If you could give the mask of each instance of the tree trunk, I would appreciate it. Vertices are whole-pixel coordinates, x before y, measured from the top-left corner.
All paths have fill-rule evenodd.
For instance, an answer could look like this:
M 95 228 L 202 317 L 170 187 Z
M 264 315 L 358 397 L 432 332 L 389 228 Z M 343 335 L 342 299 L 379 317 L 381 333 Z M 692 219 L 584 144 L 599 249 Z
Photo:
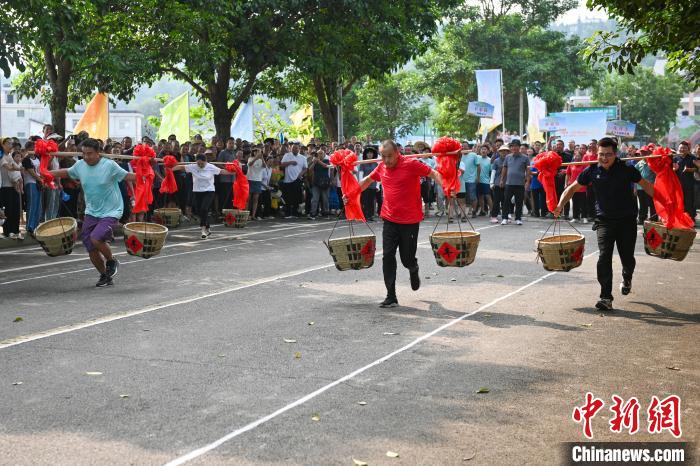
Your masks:
M 213 111 L 214 123 L 217 137 L 221 139 L 225 140 L 231 136 L 230 132 L 233 115 L 229 110 L 228 101 L 229 82 L 218 81 L 210 83 L 208 87 L 211 106 Z
M 329 137 L 330 141 L 338 141 L 337 114 L 337 108 L 335 95 L 334 93 L 336 86 L 328 85 L 321 76 L 314 76 L 313 80 L 316 96 L 319 104 L 319 108 L 324 124 L 327 133 Z
M 72 73 L 72 66 L 69 61 L 54 56 L 52 49 L 48 48 L 44 52 L 45 64 L 47 68 L 47 75 L 51 89 L 51 96 L 49 102 L 52 124 L 55 133 L 65 137 L 65 132 L 66 114 L 68 102 L 68 89 Z

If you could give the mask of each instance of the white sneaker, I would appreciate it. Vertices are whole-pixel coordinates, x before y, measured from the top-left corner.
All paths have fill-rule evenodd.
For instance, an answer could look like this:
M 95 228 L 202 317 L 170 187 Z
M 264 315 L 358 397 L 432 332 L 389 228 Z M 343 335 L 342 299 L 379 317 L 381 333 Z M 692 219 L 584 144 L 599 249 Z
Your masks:
M 515 223 L 517 225 L 523 225 L 523 222 L 520 220 L 516 220 Z
M 17 236 L 16 239 L 20 240 L 24 240 L 25 239 L 24 235 L 20 232 Z
M 502 220 L 501 225 L 506 225 L 508 224 L 508 220 L 507 219 L 503 219 L 505 220 Z
M 588 223 L 588 219 L 587 218 L 583 218 L 582 221 L 583 224 L 587 224 Z
M 490 223 L 498 224 L 496 223 L 498 223 L 498 219 L 494 217 L 491 217 L 490 219 Z
M 17 237 L 18 235 L 14 233 L 10 233 L 9 236 L 10 239 L 17 239 Z

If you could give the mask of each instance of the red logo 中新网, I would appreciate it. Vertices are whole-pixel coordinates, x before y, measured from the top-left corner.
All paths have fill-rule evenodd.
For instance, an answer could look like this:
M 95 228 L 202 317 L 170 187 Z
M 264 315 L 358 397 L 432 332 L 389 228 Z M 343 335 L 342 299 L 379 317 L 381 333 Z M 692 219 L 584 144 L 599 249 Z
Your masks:
M 454 263 L 459 253 L 459 251 L 452 245 L 446 242 L 445 242 L 438 248 L 437 252 L 446 262 L 451 264 Z
M 652 249 L 656 249 L 660 246 L 663 241 L 662 237 L 659 234 L 653 226 L 646 234 L 645 238 L 647 243 Z
M 657 434 L 667 431 L 675 437 L 680 438 L 682 434 L 681 423 L 681 398 L 676 395 L 670 395 L 662 400 L 656 396 L 652 396 L 647 412 L 647 430 L 649 434 Z M 611 433 L 621 433 L 626 429 L 631 436 L 639 431 L 640 402 L 636 397 L 632 397 L 626 401 L 618 395 L 612 395 L 613 404 L 610 408 L 612 415 L 608 422 Z M 603 400 L 594 396 L 591 392 L 587 392 L 585 403 L 581 406 L 576 406 L 573 411 L 572 416 L 575 423 L 583 423 L 583 433 L 589 439 L 593 439 L 592 420 L 605 404 Z
M 126 245 L 128 250 L 133 253 L 137 253 L 143 248 L 143 244 L 141 242 L 135 235 L 131 235 L 126 241 Z

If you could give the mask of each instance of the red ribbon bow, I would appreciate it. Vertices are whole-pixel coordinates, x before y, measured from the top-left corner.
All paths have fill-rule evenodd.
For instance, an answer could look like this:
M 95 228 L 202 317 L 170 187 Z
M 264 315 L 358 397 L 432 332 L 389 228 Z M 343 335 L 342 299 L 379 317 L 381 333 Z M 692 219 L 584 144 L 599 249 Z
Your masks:
M 134 213 L 147 212 L 151 203 L 153 202 L 153 196 L 152 187 L 155 176 L 151 164 L 155 154 L 154 150 L 146 144 L 140 144 L 135 146 L 133 153 L 138 158 L 132 161 L 132 165 L 134 169 L 136 177 L 135 200 Z
M 457 171 L 457 168 L 461 158 L 461 143 L 454 139 L 447 137 L 441 137 L 435 143 L 432 149 L 433 153 L 442 154 L 436 158 L 437 170 L 440 174 L 442 179 L 442 187 L 445 195 L 448 199 L 460 192 L 460 183 Z M 455 154 L 446 155 L 451 152 L 458 152 Z
M 165 167 L 165 176 L 161 184 L 159 191 L 161 193 L 165 193 L 172 194 L 178 191 L 177 183 L 174 174 L 173 169 L 178 163 L 177 159 L 171 155 L 167 155 L 163 158 L 163 162 Z
M 333 153 L 330 157 L 330 162 L 340 169 L 341 187 L 342 192 L 347 201 L 345 205 L 345 215 L 347 220 L 356 220 L 366 222 L 366 220 L 360 204 L 360 194 L 361 192 L 358 180 L 353 174 L 357 159 L 357 154 L 350 150 L 346 149 L 341 149 Z
M 49 164 L 54 157 L 50 154 L 58 151 L 58 144 L 53 140 L 45 140 L 41 139 L 36 141 L 34 150 L 36 155 L 40 157 L 40 163 L 39 172 L 42 177 L 44 185 L 51 189 L 56 189 L 55 179 L 49 170 Z
M 538 171 L 538 181 L 542 184 L 545 191 L 547 206 L 550 211 L 554 211 L 558 204 L 558 198 L 555 185 L 555 178 L 558 170 L 562 164 L 562 157 L 554 151 L 550 151 L 537 155 L 533 161 L 533 165 Z
M 653 199 L 657 214 L 662 221 L 665 227 L 669 229 L 677 228 L 694 229 L 694 220 L 685 212 L 684 205 L 684 197 L 680 182 L 673 170 L 672 163 L 671 152 L 670 148 L 658 147 L 653 150 L 653 155 L 661 155 L 662 157 L 646 159 L 649 166 L 656 174 Z
M 229 172 L 235 173 L 235 178 L 232 189 L 233 191 L 233 207 L 240 210 L 245 210 L 248 204 L 249 190 L 249 185 L 246 177 L 238 160 L 227 163 L 225 166 L 225 170 Z

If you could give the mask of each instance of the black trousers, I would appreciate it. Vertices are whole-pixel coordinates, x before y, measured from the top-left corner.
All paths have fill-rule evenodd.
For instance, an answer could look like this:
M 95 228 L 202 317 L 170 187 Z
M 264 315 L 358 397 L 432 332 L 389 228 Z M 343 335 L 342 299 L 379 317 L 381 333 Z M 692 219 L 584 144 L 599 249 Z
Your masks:
M 681 185 L 684 197 L 684 208 L 685 210 L 691 218 L 695 219 L 696 215 L 696 210 L 694 192 L 694 183 L 681 183 Z
M 631 281 L 636 263 L 634 253 L 637 236 L 636 217 L 617 219 L 609 219 L 597 217 L 593 227 L 597 234 L 599 253 L 597 265 L 597 276 L 601 289 L 600 298 L 612 298 L 612 285 L 613 277 L 612 262 L 613 250 L 616 244 L 622 267 L 622 278 Z
M 233 194 L 232 190 L 233 182 L 223 182 L 219 181 L 215 186 L 218 202 L 218 210 L 220 211 L 224 209 L 231 209 L 233 208 L 232 204 Z
M 507 220 L 507 215 L 513 212 L 513 206 L 511 202 L 511 197 L 515 197 L 515 220 L 521 220 L 523 207 L 524 193 L 525 191 L 524 186 L 516 185 L 506 185 L 504 195 L 504 209 L 503 218 Z
M 15 189 L 14 187 L 4 187 L 0 189 L 0 207 L 4 208 L 6 219 L 3 228 L 3 232 L 4 236 L 8 236 L 13 233 L 18 234 L 19 233 L 20 219 L 20 210 L 21 210 L 19 193 Z
M 561 174 L 558 173 L 555 177 L 555 187 L 558 199 L 560 199 L 562 194 L 566 187 L 565 184 L 565 174 L 561 173 Z M 569 213 L 570 209 L 569 203 L 564 205 L 564 210 L 563 212 L 565 217 L 569 217 Z
M 200 226 L 209 228 L 209 211 L 215 196 L 215 191 L 206 191 L 204 192 L 194 192 L 193 203 L 193 210 L 200 219 Z
M 287 216 L 299 216 L 299 206 L 303 199 L 303 185 L 302 180 L 298 179 L 290 183 L 281 183 L 280 185 L 283 197 L 285 203 L 286 213 Z
M 505 212 L 504 199 L 504 189 L 497 185 L 493 189 L 493 202 L 492 206 L 491 217 L 495 218 L 496 217 L 503 212 Z
M 639 211 L 638 218 L 639 222 L 643 222 L 647 219 L 653 219 L 657 216 L 654 205 L 653 200 L 646 192 L 641 189 L 637 190 L 637 195 L 639 203 Z
M 587 203 L 586 192 L 575 192 L 572 199 L 573 203 L 573 218 L 578 220 L 582 219 L 587 218 L 586 214 L 587 210 L 586 209 Z
M 377 192 L 376 189 L 371 188 L 364 190 L 361 194 L 361 204 L 363 213 L 366 219 L 373 219 L 375 214 L 376 196 Z
M 398 248 L 401 261 L 404 267 L 412 270 L 418 267 L 416 255 L 419 223 L 411 224 L 399 224 L 385 220 L 383 226 L 383 274 L 388 296 L 396 296 L 395 286 L 397 269 L 396 252 Z

